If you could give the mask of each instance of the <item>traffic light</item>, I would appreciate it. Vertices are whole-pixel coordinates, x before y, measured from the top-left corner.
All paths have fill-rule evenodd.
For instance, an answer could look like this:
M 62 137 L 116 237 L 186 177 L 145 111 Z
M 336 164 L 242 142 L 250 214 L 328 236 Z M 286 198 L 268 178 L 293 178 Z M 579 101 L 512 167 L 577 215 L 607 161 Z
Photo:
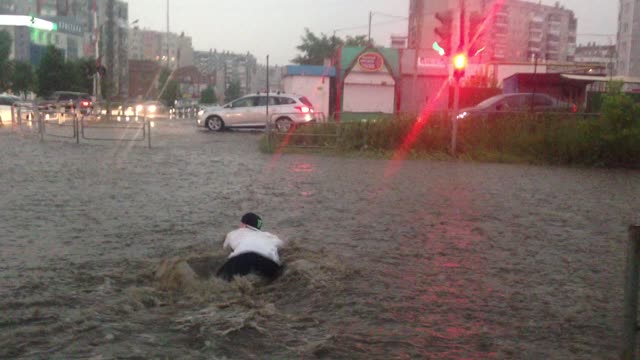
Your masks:
M 485 49 L 482 38 L 484 30 L 485 17 L 475 11 L 469 18 L 469 46 L 468 53 L 470 57 L 473 57 L 481 52 Z
M 445 11 L 447 12 L 437 13 L 435 15 L 436 20 L 441 24 L 435 28 L 434 33 L 440 38 L 434 44 L 434 49 L 442 56 L 446 56 L 451 54 L 452 44 L 452 37 L 453 15 L 452 11 Z
M 464 77 L 466 69 L 468 62 L 468 57 L 466 53 L 464 52 L 458 52 L 452 59 L 454 71 L 454 78 L 458 81 L 463 77 Z

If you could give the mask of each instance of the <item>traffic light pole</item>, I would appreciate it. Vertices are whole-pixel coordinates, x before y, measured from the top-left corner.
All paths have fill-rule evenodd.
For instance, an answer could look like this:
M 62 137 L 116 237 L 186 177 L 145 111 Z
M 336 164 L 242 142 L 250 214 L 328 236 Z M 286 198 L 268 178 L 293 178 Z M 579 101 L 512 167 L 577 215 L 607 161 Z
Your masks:
M 455 157 L 457 152 L 457 143 L 458 121 L 459 104 L 460 90 L 460 79 L 456 78 L 454 86 L 454 99 L 452 119 L 452 128 L 451 151 L 451 155 Z
M 454 57 L 454 77 L 455 81 L 454 88 L 454 99 L 452 121 L 451 155 L 455 157 L 457 154 L 457 142 L 458 122 L 458 118 L 460 94 L 460 82 L 461 76 L 457 72 L 459 64 L 456 64 L 456 60 Z M 465 0 L 460 0 L 460 17 L 459 31 L 460 29 L 459 37 L 460 41 L 458 51 L 464 51 L 465 63 L 462 67 L 466 67 L 466 45 L 465 22 Z

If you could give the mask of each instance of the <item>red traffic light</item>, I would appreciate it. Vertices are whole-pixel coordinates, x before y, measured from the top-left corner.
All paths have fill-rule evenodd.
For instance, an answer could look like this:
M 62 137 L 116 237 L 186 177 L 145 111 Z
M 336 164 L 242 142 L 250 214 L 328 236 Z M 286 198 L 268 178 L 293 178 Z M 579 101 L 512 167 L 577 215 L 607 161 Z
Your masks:
M 459 70 L 464 70 L 466 67 L 468 63 L 468 59 L 466 54 L 462 53 L 457 53 L 453 58 L 453 63 L 454 69 Z

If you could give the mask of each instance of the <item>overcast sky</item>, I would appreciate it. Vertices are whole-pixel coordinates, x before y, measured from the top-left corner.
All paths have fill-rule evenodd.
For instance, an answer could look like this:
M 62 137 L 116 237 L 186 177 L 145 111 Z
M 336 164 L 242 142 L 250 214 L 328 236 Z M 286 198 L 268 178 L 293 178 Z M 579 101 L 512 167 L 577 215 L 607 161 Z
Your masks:
M 273 64 L 286 64 L 298 54 L 296 48 L 306 27 L 317 33 L 332 34 L 334 30 L 362 26 L 357 29 L 341 30 L 336 33 L 341 36 L 367 34 L 368 12 L 376 11 L 372 36 L 377 43 L 388 47 L 391 34 L 407 34 L 407 20 L 389 17 L 385 15 L 408 16 L 409 0 L 170 0 L 170 28 L 172 32 L 183 32 L 192 37 L 195 50 L 219 49 L 242 53 L 252 52 L 262 64 L 266 55 L 270 53 Z M 617 30 L 618 0 L 560 0 L 560 4 L 574 11 L 578 19 L 578 34 L 615 34 Z M 128 0 L 130 12 L 129 17 L 131 21 L 138 19 L 140 28 L 166 31 L 166 0 Z M 589 37 L 579 36 L 578 42 L 595 41 L 605 44 L 610 43 L 607 37 Z M 546 4 L 554 4 L 556 0 L 541 0 Z

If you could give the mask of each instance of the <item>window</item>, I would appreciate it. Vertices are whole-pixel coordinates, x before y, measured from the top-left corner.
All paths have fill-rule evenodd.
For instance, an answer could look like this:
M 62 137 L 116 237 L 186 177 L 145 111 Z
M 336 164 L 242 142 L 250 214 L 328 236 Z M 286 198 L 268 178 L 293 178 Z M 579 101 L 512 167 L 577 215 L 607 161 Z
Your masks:
M 16 101 L 8 97 L 0 97 L 0 105 L 8 106 L 9 105 L 14 105 L 12 104 Z
M 247 97 L 249 98 L 244 98 L 237 100 L 232 103 L 232 107 L 235 108 L 254 107 L 257 99 L 256 97 Z
M 553 100 L 541 94 L 536 94 L 534 97 L 533 105 L 536 106 L 553 106 Z
M 285 97 L 279 97 L 278 100 L 280 105 L 291 105 L 296 104 L 296 101 L 293 99 Z
M 280 104 L 277 97 L 269 97 L 269 106 L 281 105 Z M 260 96 L 258 101 L 258 105 L 256 106 L 266 106 L 267 102 L 267 97 L 265 96 Z

